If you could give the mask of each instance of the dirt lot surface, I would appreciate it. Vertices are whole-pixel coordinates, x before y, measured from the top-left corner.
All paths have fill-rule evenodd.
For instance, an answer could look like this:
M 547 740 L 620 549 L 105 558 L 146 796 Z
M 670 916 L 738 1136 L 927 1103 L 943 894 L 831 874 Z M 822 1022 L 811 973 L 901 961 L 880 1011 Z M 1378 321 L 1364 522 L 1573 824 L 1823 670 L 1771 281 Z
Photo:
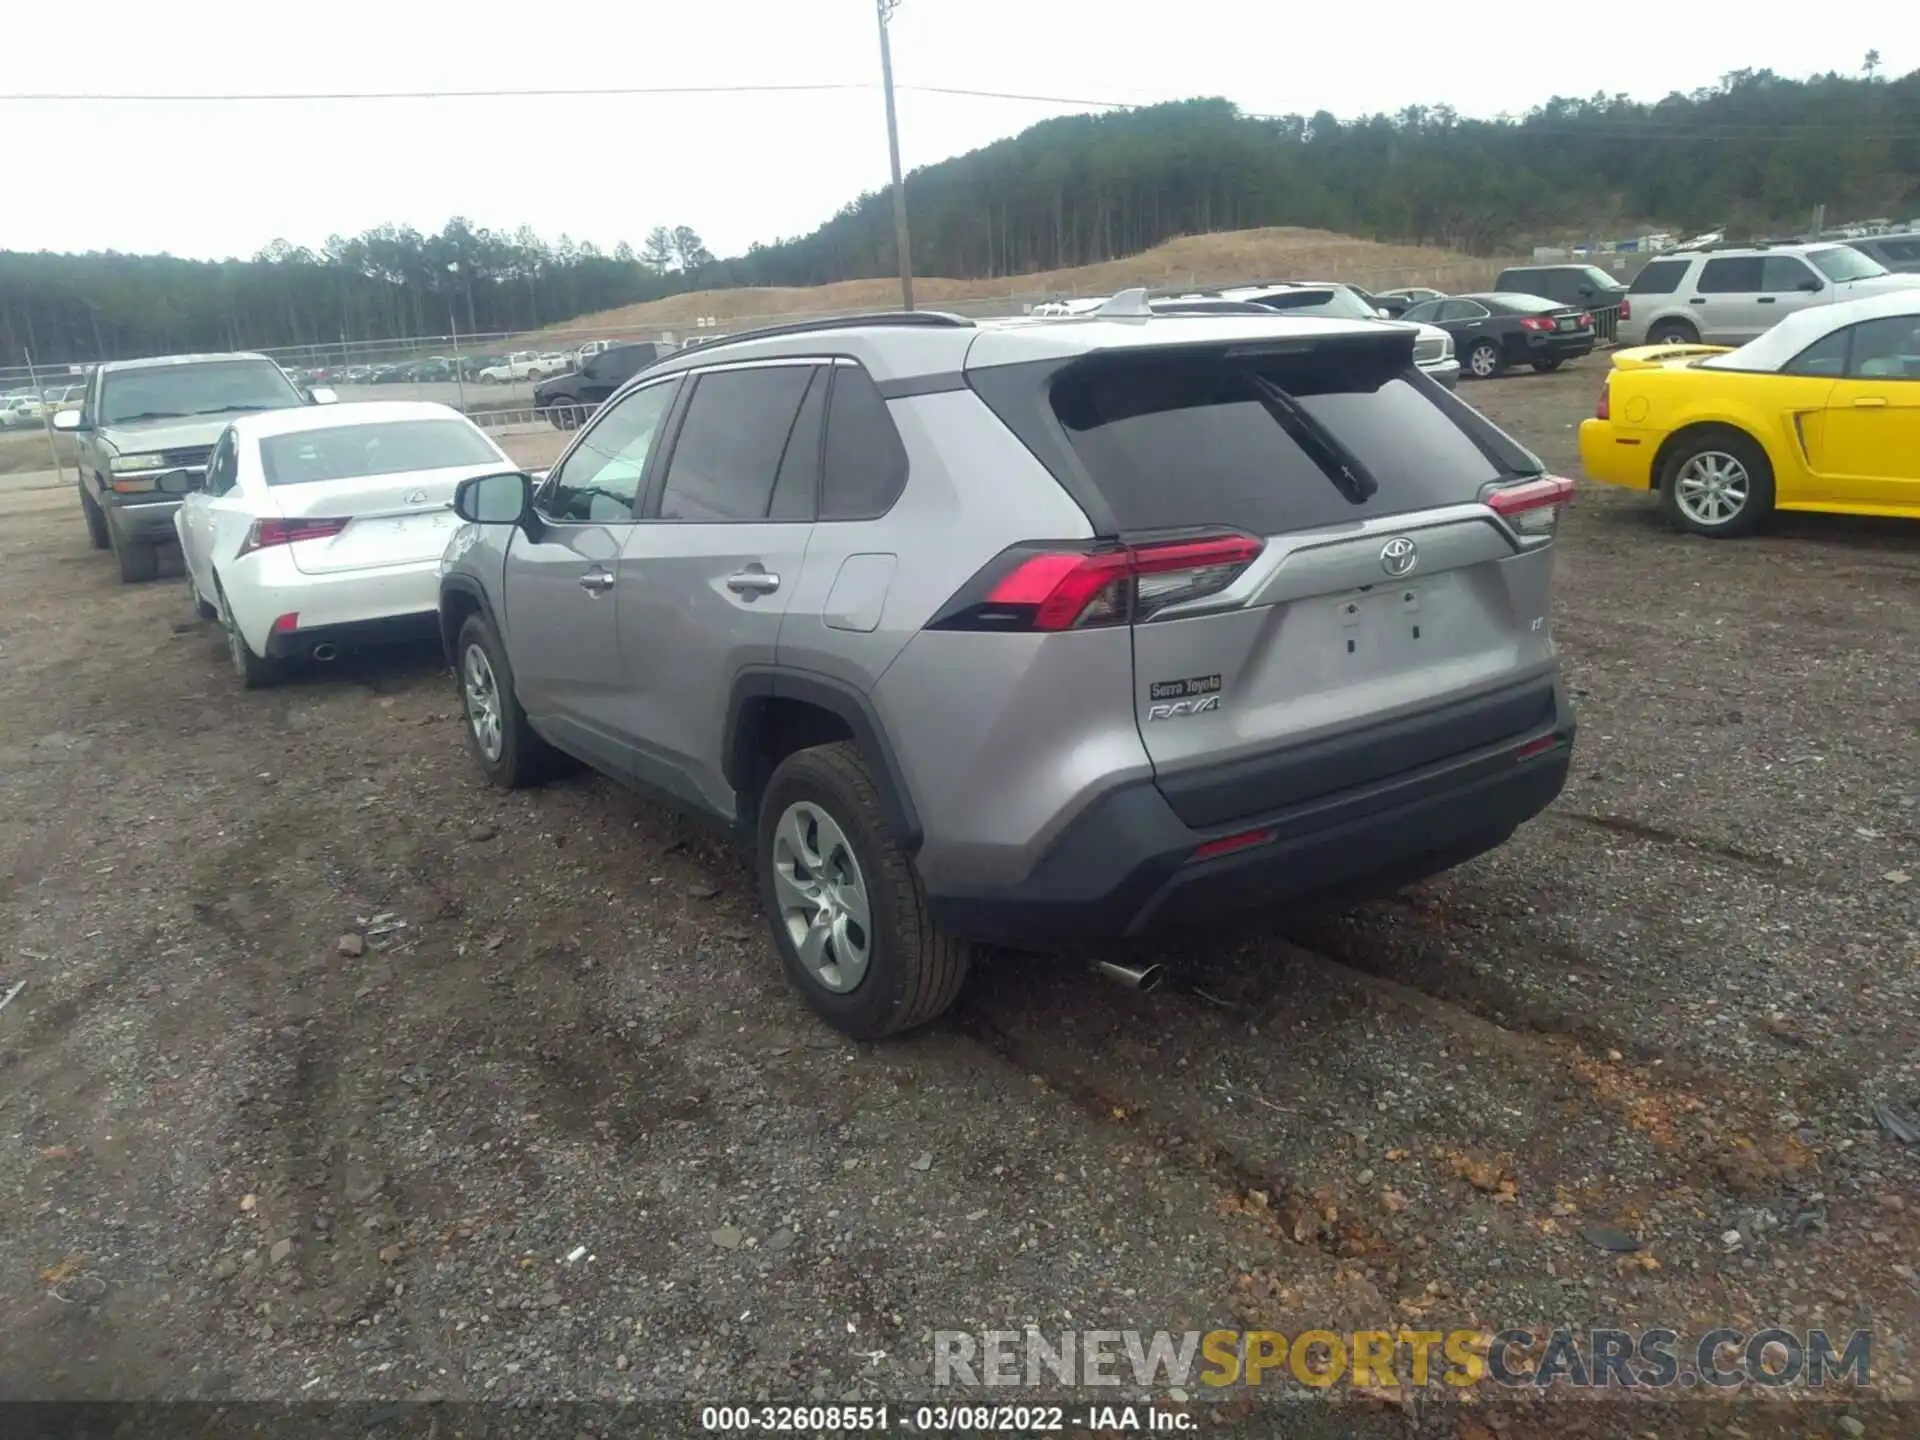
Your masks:
M 1663 531 L 1647 499 L 1585 485 L 1561 541 L 1557 627 L 1582 723 L 1575 777 L 1558 805 L 1497 853 L 1403 896 L 1338 918 L 1284 916 L 1162 948 L 1179 982 L 1144 998 L 1096 982 L 1068 958 L 990 955 L 948 1021 L 881 1048 L 843 1042 L 815 1023 L 782 981 L 738 860 L 637 797 L 590 776 L 511 796 L 488 790 L 465 752 L 452 686 L 432 652 L 343 659 L 275 692 L 242 694 L 177 578 L 122 588 L 61 490 L 7 496 L 0 532 L 0 993 L 26 985 L 0 1016 L 0 1396 L 875 1399 L 926 1395 L 934 1329 L 1666 1326 L 1873 1330 L 1875 1386 L 1910 1395 L 1920 1303 L 1916 1156 L 1873 1121 L 1872 1104 L 1920 1105 L 1920 530 L 1800 518 L 1751 543 L 1688 542 Z M 1914 1434 L 1915 1418 L 1855 1397 L 1850 1407 L 1556 1405 L 1558 1434 Z M 1475 1419 L 1336 1392 L 1291 1409 L 1287 1433 L 1531 1435 L 1547 1424 L 1539 1408 L 1487 1393 Z M 1466 395 L 1569 472 L 1599 365 L 1467 389 Z

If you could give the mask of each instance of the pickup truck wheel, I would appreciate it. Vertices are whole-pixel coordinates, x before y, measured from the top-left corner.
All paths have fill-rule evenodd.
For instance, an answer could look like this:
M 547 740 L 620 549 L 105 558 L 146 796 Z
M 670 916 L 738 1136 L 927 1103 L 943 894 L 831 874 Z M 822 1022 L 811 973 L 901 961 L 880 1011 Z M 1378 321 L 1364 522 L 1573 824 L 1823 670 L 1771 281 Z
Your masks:
M 80 490 L 80 497 L 90 545 L 96 550 L 110 549 L 111 541 L 105 515 L 101 508 L 86 491 L 83 484 Z
M 545 779 L 558 768 L 559 755 L 531 727 L 515 693 L 511 669 L 501 642 L 482 614 L 470 615 L 461 627 L 456 645 L 456 677 L 462 702 L 469 746 L 490 782 L 502 789 L 524 788 Z
M 756 828 L 755 858 L 762 903 L 785 972 L 811 1008 L 830 1026 L 855 1039 L 876 1040 L 926 1024 L 947 1010 L 961 989 L 972 957 L 969 944 L 934 930 L 913 865 L 890 828 L 878 786 L 856 746 L 839 743 L 798 751 L 777 767 L 764 792 Z
M 121 539 L 108 525 L 109 546 L 117 562 L 122 583 L 143 583 L 153 580 L 158 572 L 158 549 L 153 543 Z
M 478 383 L 485 385 L 494 385 L 499 383 L 499 377 L 489 372 L 482 372 L 476 378 Z

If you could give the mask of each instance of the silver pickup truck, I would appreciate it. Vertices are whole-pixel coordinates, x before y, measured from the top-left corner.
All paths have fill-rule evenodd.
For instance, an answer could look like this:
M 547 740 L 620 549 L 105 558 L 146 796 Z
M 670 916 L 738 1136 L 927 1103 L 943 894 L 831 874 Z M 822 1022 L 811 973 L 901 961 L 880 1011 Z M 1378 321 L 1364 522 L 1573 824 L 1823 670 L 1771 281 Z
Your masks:
M 171 517 L 181 504 L 177 494 L 162 494 L 156 481 L 172 471 L 203 479 L 210 450 L 235 414 L 334 401 L 331 390 L 300 390 L 273 360 L 259 353 L 235 353 L 168 356 L 102 363 L 92 375 L 78 409 L 60 410 L 53 419 L 55 429 L 76 433 L 81 505 L 92 545 L 114 552 L 123 583 L 149 580 L 157 573 L 157 545 L 175 540 Z

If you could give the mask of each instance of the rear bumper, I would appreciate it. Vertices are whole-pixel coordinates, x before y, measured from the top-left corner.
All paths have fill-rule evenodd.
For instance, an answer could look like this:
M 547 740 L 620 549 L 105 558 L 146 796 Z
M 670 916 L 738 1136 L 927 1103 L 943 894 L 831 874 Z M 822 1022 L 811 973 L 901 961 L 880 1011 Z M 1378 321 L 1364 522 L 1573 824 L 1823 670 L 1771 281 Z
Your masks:
M 1578 434 L 1582 468 L 1589 478 L 1603 483 L 1644 490 L 1651 488 L 1653 463 L 1661 438 L 1658 433 L 1633 430 L 1608 420 L 1591 418 L 1582 422 Z
M 1530 361 L 1545 360 L 1565 360 L 1581 358 L 1591 353 L 1595 347 L 1596 337 L 1592 331 L 1568 335 L 1527 333 L 1525 337 L 1526 358 Z
M 1024 881 L 987 893 L 928 895 L 934 923 L 952 934 L 1003 942 L 1125 938 L 1282 904 L 1338 905 L 1386 894 L 1494 848 L 1553 801 L 1566 783 L 1576 724 L 1562 684 L 1554 682 L 1551 719 L 1487 746 L 1378 781 L 1206 829 L 1184 825 L 1152 781 L 1126 785 L 1106 795 L 1072 825 Z M 1258 843 L 1197 861 L 1193 852 L 1207 842 L 1257 831 L 1272 833 Z M 1274 763 L 1289 766 L 1293 758 L 1283 752 Z
M 439 638 L 439 616 L 436 610 L 329 624 L 303 625 L 293 631 L 274 631 L 267 640 L 268 658 L 306 657 L 323 644 L 344 650 L 401 644 Z
M 344 648 L 390 643 L 438 634 L 438 559 L 403 565 L 315 574 L 298 571 L 283 546 L 239 561 L 223 579 L 243 634 L 256 653 L 271 657 L 309 653 L 316 645 L 331 644 Z M 293 630 L 275 630 L 276 620 L 285 615 L 296 616 Z

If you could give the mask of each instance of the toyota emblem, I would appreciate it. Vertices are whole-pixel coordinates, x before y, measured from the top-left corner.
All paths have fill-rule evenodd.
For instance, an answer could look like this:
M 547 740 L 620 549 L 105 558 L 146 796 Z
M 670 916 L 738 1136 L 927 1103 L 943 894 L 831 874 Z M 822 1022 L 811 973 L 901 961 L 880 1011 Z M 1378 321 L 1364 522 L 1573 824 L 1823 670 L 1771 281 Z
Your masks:
M 1411 574 L 1417 565 L 1418 557 L 1415 542 L 1407 536 L 1397 536 L 1386 542 L 1380 553 L 1381 568 L 1389 577 L 1399 578 Z
M 406 494 L 403 498 L 405 503 L 411 505 L 418 505 L 426 503 L 428 499 L 427 492 L 423 489 L 416 489 Z

